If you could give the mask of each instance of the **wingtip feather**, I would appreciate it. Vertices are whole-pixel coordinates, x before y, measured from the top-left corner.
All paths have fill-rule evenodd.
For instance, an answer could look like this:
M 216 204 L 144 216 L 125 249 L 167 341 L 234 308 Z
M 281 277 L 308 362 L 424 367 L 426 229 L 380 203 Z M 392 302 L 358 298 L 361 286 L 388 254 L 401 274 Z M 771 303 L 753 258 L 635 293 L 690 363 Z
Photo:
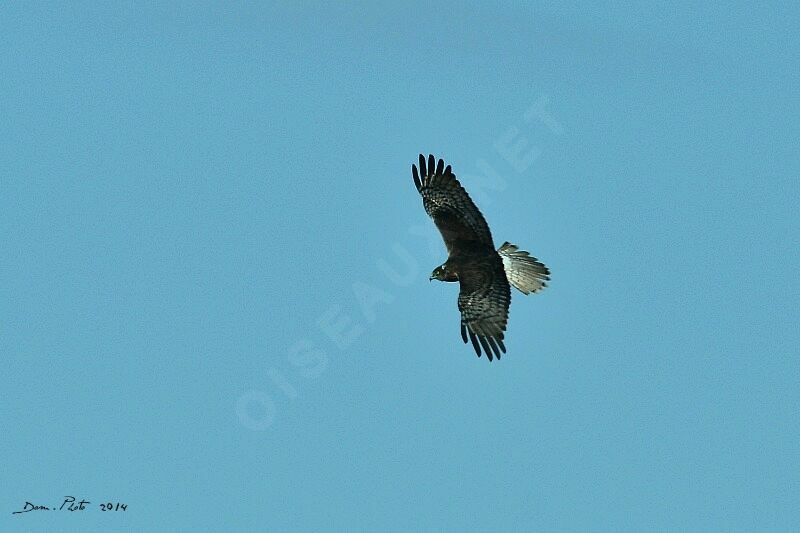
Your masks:
M 493 359 L 493 353 L 486 339 L 487 338 L 483 336 L 479 336 L 478 339 L 484 352 L 487 356 L 490 361 Z
M 476 335 L 470 330 L 469 332 L 469 336 L 472 344 L 478 357 L 480 357 L 481 353 L 480 348 L 477 341 Z

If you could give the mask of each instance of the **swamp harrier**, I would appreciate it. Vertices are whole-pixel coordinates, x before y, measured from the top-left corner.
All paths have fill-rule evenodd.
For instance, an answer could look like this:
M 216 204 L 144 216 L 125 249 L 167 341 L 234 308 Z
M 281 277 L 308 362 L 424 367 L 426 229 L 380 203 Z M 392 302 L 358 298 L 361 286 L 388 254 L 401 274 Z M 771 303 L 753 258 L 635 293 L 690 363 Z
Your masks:
M 510 285 L 527 295 L 545 288 L 550 272 L 546 266 L 513 244 L 506 242 L 496 251 L 488 225 L 480 212 L 452 172 L 450 164 L 445 167 L 442 159 L 437 160 L 430 154 L 427 160 L 420 154 L 419 167 L 412 165 L 413 180 L 422 198 L 425 210 L 435 223 L 441 233 L 448 252 L 448 260 L 433 270 L 430 279 L 460 283 L 458 306 L 461 316 L 461 335 L 465 344 L 469 338 L 479 358 L 482 349 L 490 361 L 495 357 L 499 359 L 506 349 L 503 341 L 507 323 L 511 296 Z

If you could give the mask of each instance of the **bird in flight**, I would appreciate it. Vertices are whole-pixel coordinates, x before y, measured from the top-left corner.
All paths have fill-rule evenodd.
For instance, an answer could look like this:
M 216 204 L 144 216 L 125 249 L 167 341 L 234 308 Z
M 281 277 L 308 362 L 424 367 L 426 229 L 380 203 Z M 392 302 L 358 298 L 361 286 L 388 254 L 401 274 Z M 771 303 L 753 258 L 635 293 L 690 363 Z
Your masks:
M 426 159 L 422 153 L 419 157 L 419 168 L 412 164 L 412 174 L 415 185 L 422 198 L 424 208 L 441 233 L 448 252 L 448 259 L 434 270 L 429 278 L 447 282 L 459 282 L 458 308 L 461 314 L 461 335 L 465 344 L 470 340 L 479 358 L 482 349 L 490 361 L 506 352 L 504 337 L 507 324 L 511 295 L 510 285 L 527 295 L 542 290 L 550 279 L 549 268 L 513 244 L 506 242 L 496 250 L 487 222 L 452 172 L 450 164 L 445 167 L 443 159 L 437 161 L 432 154 Z

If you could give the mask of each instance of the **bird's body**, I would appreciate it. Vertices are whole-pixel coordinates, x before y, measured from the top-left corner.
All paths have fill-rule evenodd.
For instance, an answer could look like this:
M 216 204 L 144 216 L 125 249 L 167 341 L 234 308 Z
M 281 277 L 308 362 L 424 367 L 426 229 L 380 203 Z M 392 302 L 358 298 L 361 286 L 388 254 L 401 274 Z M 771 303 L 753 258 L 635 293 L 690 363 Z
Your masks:
M 419 155 L 419 170 L 412 164 L 412 173 L 415 184 L 423 199 L 423 206 L 442 234 L 448 253 L 448 259 L 431 273 L 431 279 L 460 283 L 458 306 L 461 316 L 461 335 L 465 343 L 470 340 L 479 358 L 482 349 L 489 359 L 498 358 L 506 351 L 503 341 L 508 319 L 512 285 L 525 294 L 541 290 L 549 279 L 549 270 L 534 258 L 507 241 L 496 251 L 490 231 L 484 218 L 454 175 L 449 165 L 445 168 L 442 158 L 437 162 L 431 154 L 426 162 L 424 155 Z

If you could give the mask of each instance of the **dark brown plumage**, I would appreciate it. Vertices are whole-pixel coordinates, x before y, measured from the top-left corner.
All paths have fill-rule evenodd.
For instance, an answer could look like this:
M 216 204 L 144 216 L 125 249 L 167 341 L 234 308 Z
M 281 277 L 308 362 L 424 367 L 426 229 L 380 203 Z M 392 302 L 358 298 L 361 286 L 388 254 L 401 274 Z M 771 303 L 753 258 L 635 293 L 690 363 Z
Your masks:
M 504 340 L 511 298 L 510 289 L 511 284 L 526 294 L 540 290 L 549 278 L 547 268 L 527 253 L 507 242 L 496 251 L 491 234 L 485 219 L 454 175 L 449 164 L 445 168 L 443 159 L 436 161 L 433 155 L 426 157 L 419 155 L 419 168 L 412 164 L 412 175 L 417 189 L 422 197 L 424 208 L 442 234 L 448 253 L 448 260 L 432 272 L 431 279 L 460 283 L 458 306 L 461 316 L 461 335 L 464 342 L 471 342 L 478 356 L 483 352 L 490 360 L 506 352 Z

